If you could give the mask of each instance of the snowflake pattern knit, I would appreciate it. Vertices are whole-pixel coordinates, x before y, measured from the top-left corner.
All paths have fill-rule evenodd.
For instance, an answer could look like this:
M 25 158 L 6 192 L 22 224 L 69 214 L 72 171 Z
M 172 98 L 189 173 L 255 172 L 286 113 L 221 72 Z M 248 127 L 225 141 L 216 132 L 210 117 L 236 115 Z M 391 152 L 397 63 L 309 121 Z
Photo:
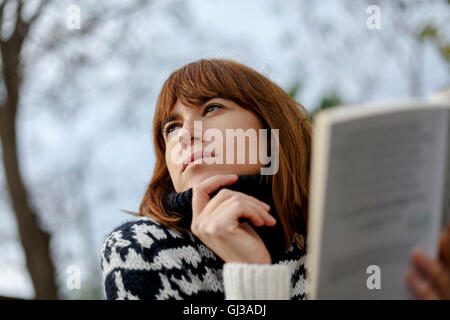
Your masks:
M 185 234 L 165 227 L 153 219 L 146 217 L 141 217 L 125 223 L 111 232 L 104 242 L 101 254 L 101 265 L 104 283 L 104 291 L 106 299 L 138 299 L 159 300 L 182 299 L 197 300 L 249 299 L 305 299 L 308 289 L 308 284 L 305 277 L 305 258 L 295 241 L 292 241 L 289 250 L 278 259 L 274 260 L 272 265 L 236 263 L 226 263 L 189 231 Z

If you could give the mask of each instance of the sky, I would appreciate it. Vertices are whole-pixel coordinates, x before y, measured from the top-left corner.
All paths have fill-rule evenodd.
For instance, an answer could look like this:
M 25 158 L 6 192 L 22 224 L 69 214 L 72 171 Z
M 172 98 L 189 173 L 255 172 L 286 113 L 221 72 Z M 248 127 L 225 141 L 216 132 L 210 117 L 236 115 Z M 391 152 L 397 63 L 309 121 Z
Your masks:
M 395 15 L 387 1 L 376 1 L 381 7 L 381 30 L 367 30 L 366 2 L 332 1 L 246 1 L 213 1 L 195 0 L 190 2 L 170 1 L 155 1 L 146 9 L 134 13 L 125 25 L 118 19 L 113 19 L 90 38 L 68 42 L 62 49 L 40 56 L 35 60 L 26 56 L 26 61 L 31 61 L 21 98 L 22 108 L 18 119 L 19 151 L 25 183 L 32 190 L 31 198 L 40 215 L 42 225 L 53 233 L 52 247 L 61 283 L 65 283 L 67 266 L 74 265 L 81 267 L 83 277 L 99 275 L 101 245 L 109 232 L 122 223 L 133 218 L 120 210 L 137 211 L 154 166 L 151 126 L 157 95 L 165 79 L 176 69 L 189 62 L 208 57 L 231 58 L 243 63 L 262 73 L 286 90 L 299 83 L 301 89 L 296 99 L 312 112 L 324 94 L 337 92 L 347 104 L 412 98 L 408 85 L 408 62 L 417 49 L 402 29 L 427 21 L 448 21 L 450 13 L 439 1 L 428 1 L 426 11 L 420 6 L 406 16 Z M 28 298 L 33 297 L 33 289 L 26 268 L 7 194 L 3 192 L 0 198 L 0 235 L 4 241 L 0 246 L 0 294 Z M 449 68 L 430 43 L 421 48 L 421 98 L 450 84 Z M 31 57 L 40 39 L 58 31 L 49 27 L 54 21 L 64 25 L 69 4 L 78 3 L 81 8 L 81 24 L 89 7 L 86 2 L 65 0 L 52 7 L 34 31 L 33 42 L 27 45 L 25 53 Z M 93 62 L 83 67 L 72 69 L 66 66 L 67 59 L 82 54 Z M 443 27 L 440 35 L 448 41 L 450 35 L 449 27 Z M 0 169 L 0 189 L 5 191 L 4 172 Z M 78 297 L 79 293 L 65 290 L 64 295 L 69 298 Z M 118 2 L 110 0 L 111 7 Z

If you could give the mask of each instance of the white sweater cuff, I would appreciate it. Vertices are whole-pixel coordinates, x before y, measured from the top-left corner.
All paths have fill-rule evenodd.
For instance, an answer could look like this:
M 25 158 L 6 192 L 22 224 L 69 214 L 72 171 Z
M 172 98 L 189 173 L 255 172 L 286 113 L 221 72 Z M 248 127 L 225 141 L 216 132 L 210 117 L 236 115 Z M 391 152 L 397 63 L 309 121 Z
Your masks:
M 225 296 L 225 300 L 290 300 L 290 271 L 287 265 L 271 264 L 259 264 L 237 263 L 225 263 L 223 267 L 223 275 Z

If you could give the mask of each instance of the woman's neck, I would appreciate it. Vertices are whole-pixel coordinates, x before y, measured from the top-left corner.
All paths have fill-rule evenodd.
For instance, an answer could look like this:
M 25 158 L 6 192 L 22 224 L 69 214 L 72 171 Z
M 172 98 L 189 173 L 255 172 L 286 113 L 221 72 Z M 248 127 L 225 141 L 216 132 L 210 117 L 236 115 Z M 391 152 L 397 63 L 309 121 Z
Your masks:
M 272 194 L 272 176 L 256 174 L 250 175 L 240 175 L 235 183 L 221 187 L 209 195 L 212 199 L 222 188 L 226 188 L 235 191 L 241 192 L 254 197 L 268 204 L 271 208 L 269 212 L 277 221 L 276 225 L 271 227 L 265 226 L 260 227 L 252 226 L 264 242 L 272 257 L 272 260 L 282 252 L 284 247 L 284 233 L 276 211 L 274 205 Z M 183 216 L 182 225 L 189 230 L 192 220 L 192 188 L 182 192 L 171 192 L 166 199 L 166 209 L 177 213 Z M 247 222 L 251 225 L 253 224 L 246 219 L 242 218 L 238 221 Z
M 254 174 L 250 175 L 239 175 L 237 181 L 233 184 L 221 187 L 210 195 L 211 199 L 223 188 L 241 192 L 254 197 L 268 204 L 273 208 L 273 203 L 271 183 L 271 176 L 265 176 L 258 174 Z M 192 188 L 182 192 L 172 192 L 168 195 L 166 203 L 166 209 L 182 214 L 186 218 L 186 222 L 189 226 L 192 218 Z

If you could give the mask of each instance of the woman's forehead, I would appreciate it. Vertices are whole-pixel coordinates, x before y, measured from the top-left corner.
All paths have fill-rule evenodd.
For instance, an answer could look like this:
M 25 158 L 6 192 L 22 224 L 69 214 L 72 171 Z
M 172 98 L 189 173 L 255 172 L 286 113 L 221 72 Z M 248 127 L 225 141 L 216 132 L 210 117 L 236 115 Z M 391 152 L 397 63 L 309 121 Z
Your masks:
M 199 106 L 195 105 L 190 105 L 192 104 L 186 105 L 181 102 L 182 101 L 177 100 L 177 101 L 171 109 L 171 110 L 168 115 L 167 119 L 163 122 L 163 126 L 167 123 L 171 122 L 172 121 L 180 120 L 181 119 L 181 115 L 184 111 L 187 108 L 191 109 L 195 108 L 199 108 Z
M 190 103 L 187 101 L 179 99 L 177 99 L 171 109 L 171 113 L 172 113 L 180 111 L 185 108 L 198 108 L 199 106 L 199 104 Z
M 168 114 L 169 118 L 173 114 L 181 112 L 187 108 L 192 109 L 199 108 L 203 107 L 206 103 L 214 99 L 225 99 L 220 96 L 216 95 L 210 95 L 212 96 L 204 97 L 192 98 L 188 100 L 187 98 L 183 97 L 179 97 L 171 107 Z

